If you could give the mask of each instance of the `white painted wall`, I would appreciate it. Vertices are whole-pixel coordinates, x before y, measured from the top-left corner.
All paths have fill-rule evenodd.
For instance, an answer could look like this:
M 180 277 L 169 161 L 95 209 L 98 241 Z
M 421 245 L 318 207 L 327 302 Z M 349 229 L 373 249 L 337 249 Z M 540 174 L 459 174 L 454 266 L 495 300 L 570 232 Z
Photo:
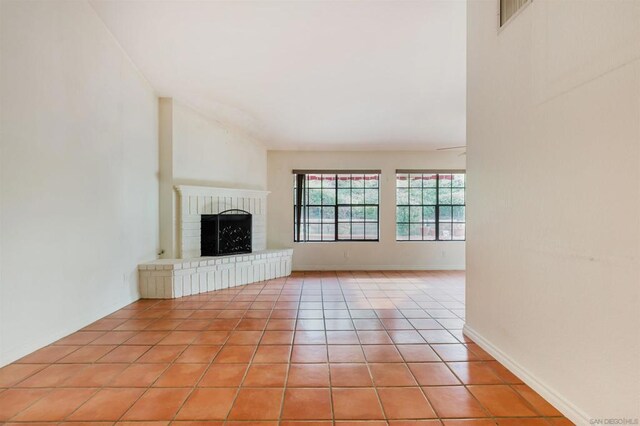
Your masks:
M 465 242 L 396 242 L 395 237 L 395 169 L 465 169 L 465 157 L 454 151 L 408 152 L 336 152 L 268 151 L 268 188 L 271 193 L 269 198 L 267 238 L 269 248 L 294 248 L 294 270 L 342 270 L 425 269 L 464 269 Z M 378 169 L 382 170 L 380 188 L 380 242 L 321 242 L 293 243 L 293 169 Z
M 154 259 L 158 243 L 158 194 L 157 101 L 153 91 L 124 54 L 91 7 L 84 1 L 2 1 L 1 6 L 2 69 L 0 83 L 2 142 L 0 193 L 0 251 L 0 304 L 0 366 L 82 327 L 138 298 L 136 265 Z
M 467 328 L 490 349 L 526 376 L 527 381 L 578 424 L 589 424 L 589 418 L 640 418 L 640 109 L 640 1 L 577 1 L 535 0 L 501 31 L 496 29 L 496 1 L 468 1 L 468 147 Z
M 204 185 L 250 189 L 265 189 L 267 178 L 267 164 L 266 149 L 262 143 L 233 128 L 221 124 L 204 116 L 185 105 L 173 101 L 173 184 Z
M 236 129 L 218 122 L 171 98 L 160 98 L 159 104 L 160 188 L 160 240 L 164 258 L 175 258 L 181 255 L 177 240 L 180 225 L 177 219 L 177 203 L 175 185 L 192 185 L 225 188 L 254 189 L 265 190 L 267 185 L 267 150 L 261 142 Z

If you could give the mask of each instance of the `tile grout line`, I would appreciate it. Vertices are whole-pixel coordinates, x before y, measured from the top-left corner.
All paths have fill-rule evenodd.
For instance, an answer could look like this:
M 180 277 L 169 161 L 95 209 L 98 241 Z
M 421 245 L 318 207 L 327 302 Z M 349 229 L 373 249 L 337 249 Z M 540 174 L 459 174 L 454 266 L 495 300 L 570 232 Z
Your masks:
M 287 393 L 287 384 L 291 367 L 295 342 L 295 335 L 297 327 L 298 316 L 299 310 L 299 305 L 301 302 L 302 292 L 303 294 L 304 278 L 300 285 L 300 291 L 298 297 L 296 308 L 296 314 L 293 319 L 294 321 L 292 333 L 292 338 L 290 344 L 291 348 L 289 351 L 288 360 L 286 369 L 285 380 L 283 387 L 283 394 L 279 412 L 278 421 L 279 423 L 283 421 L 282 416 L 284 415 L 284 411 L 285 401 Z M 285 281 L 285 286 L 287 281 L 290 281 L 288 276 Z
M 246 378 L 248 374 L 251 367 L 252 361 L 257 351 L 258 344 L 256 344 L 255 348 L 248 362 L 247 363 L 247 367 L 240 382 L 237 387 L 235 394 L 225 416 L 225 417 L 221 420 L 225 422 L 229 420 L 228 418 L 237 400 L 242 388 L 242 384 Z M 240 320 L 234 329 L 230 333 L 226 341 L 227 343 L 233 332 L 233 331 L 237 331 L 237 326 L 241 323 L 242 319 Z M 221 352 L 226 345 L 226 342 L 222 347 Z M 261 335 L 261 339 L 264 333 L 264 329 Z M 245 311 L 245 315 L 249 309 L 249 308 Z M 242 344 L 237 346 L 243 346 Z M 229 364 L 235 364 L 234 362 Z
M 371 369 L 370 363 L 366 356 L 362 343 L 359 335 L 356 330 L 356 334 L 360 343 L 360 347 L 363 353 L 364 358 L 366 367 L 369 374 L 369 378 L 371 379 L 372 387 L 376 396 L 379 406 L 384 417 L 384 419 L 388 424 L 388 416 L 385 409 L 378 391 L 378 386 L 376 386 L 374 378 Z M 366 299 L 366 296 L 361 288 L 360 290 Z M 344 295 L 342 285 L 340 285 L 342 291 Z M 348 310 L 351 318 L 351 310 Z M 376 318 L 379 322 L 379 319 L 376 313 Z M 385 329 L 385 333 L 388 334 Z M 360 288 L 360 285 L 357 286 Z M 355 323 L 354 326 L 355 329 Z
M 153 381 L 151 384 L 146 387 L 146 388 L 134 402 L 125 410 L 123 412 L 116 421 L 117 422 L 121 421 L 126 414 L 133 408 L 138 401 L 152 389 L 154 389 L 154 385 L 171 367 L 175 362 L 182 354 L 187 349 L 189 345 L 185 345 L 185 347 L 164 369 Z M 139 359 L 151 350 L 151 348 L 157 347 L 158 343 L 171 334 L 171 330 L 168 334 L 153 345 L 146 351 L 137 358 L 126 367 L 125 370 L 127 369 Z M 191 390 L 185 397 L 183 404 L 191 394 Z M 161 303 L 161 302 L 153 305 L 144 310 L 152 309 L 150 308 Z M 117 376 L 112 379 L 110 383 L 114 381 L 117 377 Z M 162 317 L 156 319 L 158 322 Z M 154 323 L 152 322 L 149 326 Z

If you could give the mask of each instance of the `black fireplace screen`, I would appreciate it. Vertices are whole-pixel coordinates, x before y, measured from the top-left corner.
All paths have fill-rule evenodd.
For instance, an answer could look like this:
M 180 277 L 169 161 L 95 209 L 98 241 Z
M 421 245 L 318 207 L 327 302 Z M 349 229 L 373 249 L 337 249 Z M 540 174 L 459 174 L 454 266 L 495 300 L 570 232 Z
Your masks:
M 216 256 L 245 253 L 251 253 L 252 249 L 252 215 L 247 211 L 236 209 L 229 209 L 218 214 L 204 215 L 201 216 L 201 256 Z

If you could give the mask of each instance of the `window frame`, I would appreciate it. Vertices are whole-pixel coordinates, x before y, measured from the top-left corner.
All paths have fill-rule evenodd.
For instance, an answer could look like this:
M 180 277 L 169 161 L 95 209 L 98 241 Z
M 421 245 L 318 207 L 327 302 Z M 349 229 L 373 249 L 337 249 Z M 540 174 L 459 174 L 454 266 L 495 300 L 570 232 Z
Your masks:
M 293 198 L 293 205 L 294 217 L 293 221 L 294 233 L 293 239 L 294 243 L 332 243 L 355 242 L 380 242 L 380 170 L 311 170 L 305 171 L 293 170 L 294 175 Z M 333 176 L 335 184 L 333 188 L 325 188 L 334 190 L 335 204 L 323 204 L 324 200 L 319 204 L 309 204 L 310 194 L 309 189 L 318 189 L 324 192 L 324 178 L 321 177 L 321 186 L 317 188 L 309 188 L 307 184 L 309 180 L 307 175 Z M 301 216 L 304 218 L 301 225 L 300 239 L 298 239 L 297 226 L 298 215 L 296 212 L 298 208 L 297 199 L 297 178 L 299 174 L 304 174 L 305 187 L 301 190 L 306 199 L 301 209 Z M 365 179 L 362 186 L 364 199 L 362 203 L 353 203 L 352 197 L 354 189 L 360 189 L 353 186 L 353 175 L 362 175 Z M 309 226 L 314 224 L 320 225 L 321 240 L 309 240 Z M 338 189 L 349 189 L 352 203 L 339 203 Z M 309 223 L 309 208 L 320 208 L 320 222 Z M 324 224 L 334 225 L 333 239 L 324 239 L 324 233 L 322 228 Z M 349 223 L 350 239 L 340 238 L 339 225 Z M 363 238 L 353 239 L 353 224 L 363 224 Z M 376 224 L 376 238 L 366 238 L 367 233 L 366 229 L 368 224 Z M 366 203 L 366 190 L 375 190 L 377 203 Z M 363 220 L 353 219 L 353 207 L 362 207 L 364 211 Z M 339 211 L 341 207 L 350 207 L 349 220 L 340 220 Z M 366 175 L 376 175 L 376 187 L 366 187 Z M 323 209 L 333 208 L 333 217 L 326 224 L 323 216 Z M 368 207 L 375 207 L 376 211 L 375 220 L 368 221 L 366 211 Z M 339 186 L 340 175 L 349 175 L 349 187 Z
M 466 188 L 467 184 L 466 175 L 466 170 L 396 170 L 395 184 L 396 190 L 396 196 L 395 205 L 396 209 L 395 218 L 395 238 L 396 242 L 466 242 Z M 411 204 L 410 192 L 411 184 L 411 175 L 436 175 L 435 187 L 425 187 L 423 178 L 419 187 L 421 190 L 421 204 Z M 440 191 L 442 188 L 440 184 L 440 175 L 456 175 L 458 174 L 464 175 L 463 187 L 453 186 L 453 177 L 451 180 L 451 185 L 449 188 L 452 193 L 450 203 L 440 203 Z M 441 207 L 447 207 L 451 208 L 451 220 L 446 222 L 441 222 L 444 224 L 451 224 L 451 239 L 441 239 L 440 234 L 441 223 L 440 214 Z M 407 175 L 407 204 L 399 204 L 399 189 L 406 188 L 398 186 L 398 179 L 399 175 Z M 457 224 L 463 224 L 465 228 L 464 231 L 464 238 L 460 239 L 454 239 L 453 234 L 453 227 Z M 435 204 L 429 204 L 425 203 L 425 188 L 435 189 Z M 435 239 L 425 239 L 425 226 L 431 224 L 435 226 Z M 421 239 L 411 239 L 411 225 L 421 225 Z M 463 193 L 463 204 L 453 202 L 453 189 L 462 189 Z M 411 207 L 419 207 L 422 211 L 420 221 L 411 221 Z M 455 221 L 453 212 L 455 207 L 462 207 L 464 210 L 464 220 L 460 221 Z M 434 220 L 430 221 L 424 218 L 424 208 L 434 207 Z M 399 208 L 406 208 L 408 209 L 408 220 L 399 222 Z M 408 229 L 407 239 L 399 239 L 399 225 L 405 225 Z

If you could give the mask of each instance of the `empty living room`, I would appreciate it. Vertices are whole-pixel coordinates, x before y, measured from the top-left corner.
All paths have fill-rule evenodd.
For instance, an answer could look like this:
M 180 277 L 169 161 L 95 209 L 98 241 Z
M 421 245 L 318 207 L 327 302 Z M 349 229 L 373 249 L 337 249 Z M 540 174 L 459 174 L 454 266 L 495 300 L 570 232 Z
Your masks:
M 0 425 L 249 426 L 543 426 L 640 425 L 640 0 L 0 0 Z

